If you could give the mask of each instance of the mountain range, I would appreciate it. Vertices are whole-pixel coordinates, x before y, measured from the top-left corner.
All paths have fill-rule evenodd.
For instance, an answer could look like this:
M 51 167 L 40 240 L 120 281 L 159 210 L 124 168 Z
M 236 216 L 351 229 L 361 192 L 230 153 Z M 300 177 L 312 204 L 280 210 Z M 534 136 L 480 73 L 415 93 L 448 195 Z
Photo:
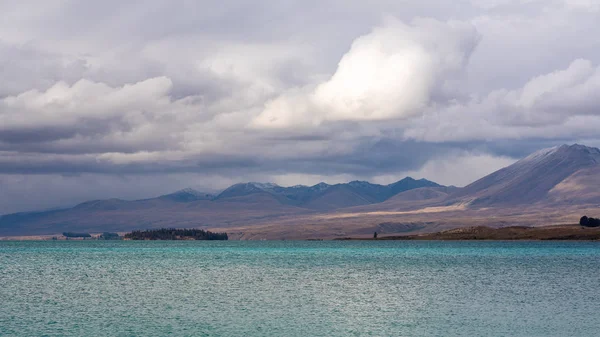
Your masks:
M 423 179 L 418 180 L 408 177 L 390 185 L 381 185 L 360 181 L 331 185 L 322 183 L 312 186 L 299 185 L 291 187 L 284 187 L 271 183 L 260 183 L 252 182 L 233 185 L 216 195 L 200 192 L 189 188 L 155 198 L 130 201 L 114 199 L 87 201 L 72 208 L 39 212 L 25 212 L 5 215 L 0 218 L 0 236 L 29 234 L 34 235 L 57 233 L 64 231 L 124 231 L 137 228 L 174 227 L 191 227 L 220 225 L 278 217 L 289 214 L 309 213 L 319 211 L 331 211 L 336 209 L 382 202 L 402 192 L 423 187 L 442 187 L 436 183 Z
M 31 235 L 48 235 L 69 231 L 101 232 L 164 227 L 197 227 L 222 230 L 232 233 L 232 238 L 249 239 L 273 238 L 277 239 L 330 238 L 352 234 L 366 235 L 374 230 L 391 234 L 429 231 L 474 224 L 498 226 L 521 224 L 532 225 L 573 222 L 584 212 L 600 212 L 600 149 L 574 144 L 541 150 L 462 188 L 441 185 L 425 179 L 418 180 L 408 177 L 392 184 L 382 185 L 361 181 L 331 185 L 323 183 L 312 186 L 301 185 L 284 187 L 271 183 L 243 183 L 234 185 L 217 194 L 203 193 L 189 188 L 150 199 L 130 201 L 115 199 L 88 201 L 68 209 L 10 214 L 0 217 L 0 236 Z

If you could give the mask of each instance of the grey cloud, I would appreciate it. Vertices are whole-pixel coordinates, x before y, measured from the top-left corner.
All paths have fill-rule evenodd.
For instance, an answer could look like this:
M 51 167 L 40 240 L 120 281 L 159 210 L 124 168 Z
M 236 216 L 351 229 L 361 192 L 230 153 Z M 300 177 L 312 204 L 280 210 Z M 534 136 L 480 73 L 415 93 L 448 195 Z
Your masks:
M 11 149 L 16 149 L 15 145 L 18 144 L 40 143 L 70 138 L 74 136 L 76 132 L 74 130 L 64 129 L 55 129 L 51 130 L 43 129 L 30 128 L 26 129 L 16 129 L 0 130 L 0 144 L 5 143 L 5 150 L 8 150 L 9 145 Z M 0 148 L 2 148 L 1 144 Z
M 416 170 L 432 157 L 447 153 L 459 148 L 454 145 L 407 142 L 390 139 L 366 139 L 361 141 L 347 153 L 320 153 L 306 154 L 302 157 L 278 158 L 253 154 L 243 155 L 235 155 L 214 154 L 196 157 L 190 156 L 183 160 L 169 161 L 135 162 L 116 163 L 99 159 L 92 155 L 59 155 L 38 153 L 13 155 L 0 153 L 0 172 L 15 174 L 25 173 L 36 174 L 74 174 L 81 173 L 126 174 L 187 173 L 218 174 L 234 176 L 240 172 L 256 174 L 282 173 L 291 172 L 316 175 L 335 175 L 341 172 L 358 177 L 371 177 L 381 174 Z
M 232 0 L 218 1 L 157 0 L 126 2 L 111 0 L 102 2 L 76 1 L 58 2 L 32 0 L 0 4 L 0 170 L 4 175 L 4 187 L 0 193 L 0 202 L 14 200 L 0 212 L 26 208 L 22 203 L 41 185 L 70 200 L 95 197 L 144 196 L 189 185 L 225 185 L 242 179 L 291 181 L 295 176 L 313 179 L 393 179 L 404 173 L 433 175 L 425 178 L 462 183 L 484 172 L 474 169 L 458 177 L 455 169 L 462 164 L 484 166 L 489 170 L 542 147 L 583 140 L 592 145 L 599 143 L 600 104 L 598 100 L 600 53 L 600 12 L 594 4 L 564 0 L 538 1 L 507 0 L 437 1 L 255 1 L 247 4 Z M 356 55 L 384 55 L 390 66 L 379 77 L 398 71 L 395 64 L 422 66 L 404 88 L 394 83 L 360 97 L 361 91 L 346 85 L 367 83 L 358 66 L 344 67 L 342 60 L 361 60 Z M 397 20 L 396 27 L 416 49 L 396 48 L 394 34 L 372 34 L 388 20 Z M 269 107 L 268 120 L 289 116 L 280 128 L 265 128 L 254 121 Z M 134 195 L 126 190 L 153 178 L 153 188 Z M 422 58 L 406 64 L 403 52 L 423 49 Z M 408 94 L 429 74 L 434 74 L 418 94 Z M 82 183 L 93 184 L 109 186 L 92 188 L 90 193 L 81 193 Z M 355 41 L 372 42 L 364 48 L 352 47 Z M 30 206 L 53 206 L 41 198 Z M 372 106 L 386 112 L 374 119 Z M 29 188 L 21 193 L 16 186 L 25 182 Z M 440 162 L 457 158 L 449 167 Z M 54 182 L 43 186 L 41 177 Z M 559 85 L 548 88 L 554 77 Z M 318 86 L 332 82 L 324 91 Z M 415 104 L 405 104 L 410 97 Z
M 64 81 L 73 82 L 81 79 L 87 70 L 87 66 L 84 59 L 62 55 L 37 49 L 32 44 L 13 44 L 3 41 L 1 34 L 0 36 L 0 79 L 0 98 L 21 93 L 33 89 L 44 90 L 56 83 L 58 81 Z

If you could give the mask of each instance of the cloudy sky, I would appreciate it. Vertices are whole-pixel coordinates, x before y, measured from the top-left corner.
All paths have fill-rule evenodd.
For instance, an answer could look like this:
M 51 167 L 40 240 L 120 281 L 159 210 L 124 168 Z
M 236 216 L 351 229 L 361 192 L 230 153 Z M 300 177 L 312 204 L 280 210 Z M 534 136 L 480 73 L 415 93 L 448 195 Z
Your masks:
M 126 199 L 148 197 L 186 187 L 218 189 L 239 181 L 270 181 L 285 185 L 343 182 L 356 179 L 388 184 L 407 175 L 462 186 L 541 148 L 573 142 L 600 146 L 600 0 L 314 0 L 196 1 L 187 0 L 101 1 L 71 0 L 0 0 L 0 213 L 70 205 L 88 199 L 118 197 Z

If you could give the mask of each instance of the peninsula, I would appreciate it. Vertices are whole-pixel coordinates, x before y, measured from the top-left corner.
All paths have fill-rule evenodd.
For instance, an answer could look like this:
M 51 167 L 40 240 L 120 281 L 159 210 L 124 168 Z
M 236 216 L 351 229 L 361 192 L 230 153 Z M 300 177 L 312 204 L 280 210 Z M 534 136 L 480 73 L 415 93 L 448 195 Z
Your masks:
M 499 228 L 494 228 L 483 226 L 479 226 L 459 228 L 439 232 L 411 235 L 380 236 L 378 239 L 370 238 L 344 238 L 338 240 L 438 240 L 442 241 L 459 240 L 549 240 L 600 241 L 600 228 L 595 228 L 585 227 L 578 225 L 555 225 L 553 226 L 533 227 L 519 226 L 515 226 Z

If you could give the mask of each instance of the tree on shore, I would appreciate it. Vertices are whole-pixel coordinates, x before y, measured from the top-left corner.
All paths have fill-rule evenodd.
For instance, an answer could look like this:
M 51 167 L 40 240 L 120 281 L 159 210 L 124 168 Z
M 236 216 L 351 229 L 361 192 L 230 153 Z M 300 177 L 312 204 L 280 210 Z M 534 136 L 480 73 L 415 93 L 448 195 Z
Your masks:
M 101 240 L 120 240 L 121 238 L 118 233 L 105 232 L 101 234 L 98 239 Z
M 63 236 L 67 237 L 68 238 L 89 238 L 92 236 L 88 233 L 83 233 L 67 232 L 63 232 Z
M 585 216 L 582 216 L 580 220 L 580 225 L 584 227 L 600 227 L 600 219 L 593 218 Z

